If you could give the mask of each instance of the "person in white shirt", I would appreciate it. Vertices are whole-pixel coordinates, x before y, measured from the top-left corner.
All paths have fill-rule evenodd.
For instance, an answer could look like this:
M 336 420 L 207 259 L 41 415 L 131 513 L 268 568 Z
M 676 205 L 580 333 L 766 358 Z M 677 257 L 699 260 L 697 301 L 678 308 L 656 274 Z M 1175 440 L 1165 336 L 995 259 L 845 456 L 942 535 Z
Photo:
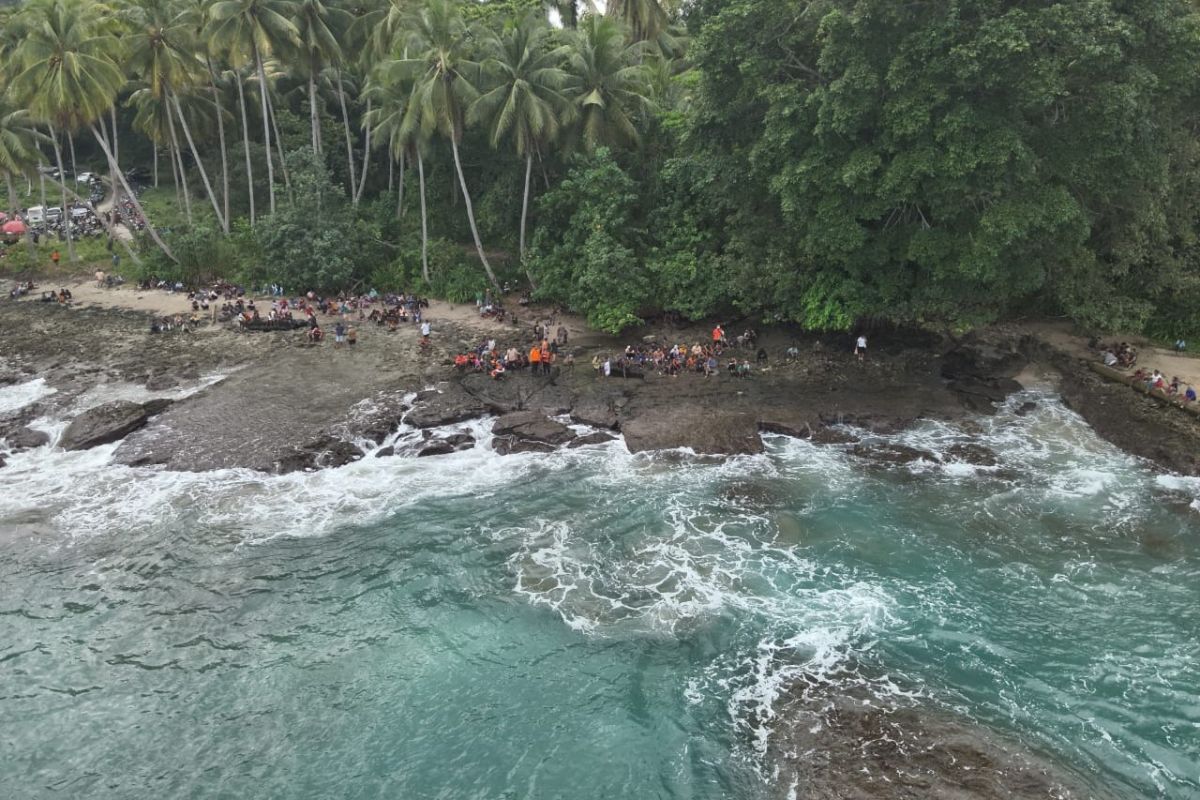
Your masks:
M 867 339 L 864 334 L 857 337 L 854 353 L 860 361 L 864 359 L 867 347 Z

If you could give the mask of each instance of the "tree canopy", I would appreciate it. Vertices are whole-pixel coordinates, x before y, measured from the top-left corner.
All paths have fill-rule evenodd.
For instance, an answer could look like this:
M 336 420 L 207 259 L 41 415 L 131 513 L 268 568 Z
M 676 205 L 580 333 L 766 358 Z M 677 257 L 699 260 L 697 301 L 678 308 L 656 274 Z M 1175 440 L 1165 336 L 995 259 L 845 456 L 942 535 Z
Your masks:
M 937 0 L 913 5 L 881 0 L 614 0 L 603 7 L 567 0 L 218 0 L 32 0 L 0 12 L 0 107 L 7 122 L 3 170 L 10 183 L 70 147 L 101 148 L 105 167 L 166 161 L 184 219 L 160 237 L 152 214 L 143 252 L 157 270 L 172 269 L 174 240 L 193 266 L 208 259 L 229 278 L 271 271 L 291 289 L 335 289 L 388 276 L 467 297 L 487 283 L 528 282 L 543 299 L 564 303 L 611 330 L 666 311 L 690 317 L 737 314 L 839 330 L 873 320 L 957 329 L 1026 313 L 1065 315 L 1099 328 L 1138 328 L 1164 336 L 1193 332 L 1200 301 L 1197 221 L 1200 12 L 1191 0 Z M 212 232 L 233 245 L 210 249 L 194 231 Z

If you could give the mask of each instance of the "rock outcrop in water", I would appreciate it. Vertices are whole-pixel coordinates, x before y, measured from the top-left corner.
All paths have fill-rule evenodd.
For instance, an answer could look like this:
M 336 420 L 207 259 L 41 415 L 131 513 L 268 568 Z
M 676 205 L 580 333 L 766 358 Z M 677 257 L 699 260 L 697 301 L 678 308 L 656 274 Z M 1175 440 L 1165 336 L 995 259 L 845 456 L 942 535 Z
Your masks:
M 941 710 L 877 698 L 865 699 L 832 686 L 806 684 L 783 702 L 786 708 L 776 716 L 768 754 L 778 769 L 775 796 L 797 800 L 1046 800 L 1116 800 L 1114 796 L 1051 760 L 968 719 Z
M 150 419 L 170 405 L 169 401 L 152 401 L 145 403 L 136 403 L 125 401 L 116 401 L 87 410 L 72 420 L 59 441 L 59 446 L 67 450 L 83 450 L 118 441 L 146 424 Z
M 576 438 L 576 434 L 564 424 L 550 418 L 538 411 L 516 411 L 497 418 L 493 425 L 493 449 L 502 455 L 523 452 L 550 452 Z

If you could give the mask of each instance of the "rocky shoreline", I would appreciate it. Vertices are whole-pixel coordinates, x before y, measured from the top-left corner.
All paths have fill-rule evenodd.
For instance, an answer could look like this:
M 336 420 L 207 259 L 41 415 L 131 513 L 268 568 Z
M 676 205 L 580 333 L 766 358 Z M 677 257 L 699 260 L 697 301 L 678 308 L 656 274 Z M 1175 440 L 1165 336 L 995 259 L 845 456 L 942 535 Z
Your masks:
M 410 455 L 430 456 L 475 446 L 474 440 L 434 438 L 432 429 L 494 415 L 494 449 L 499 453 L 540 452 L 621 438 L 632 452 L 687 448 L 698 455 L 725 456 L 763 452 L 762 432 L 854 446 L 855 456 L 895 464 L 933 456 L 900 448 L 859 445 L 836 426 L 847 423 L 877 433 L 897 432 L 921 418 L 964 422 L 969 416 L 994 413 L 997 404 L 1023 387 L 1014 379 L 1033 364 L 1054 372 L 1063 400 L 1115 445 L 1176 473 L 1200 475 L 1195 445 L 1200 442 L 1200 424 L 1149 399 L 1095 377 L 1084 363 L 1020 331 L 998 328 L 955 343 L 927 335 L 894 335 L 865 362 L 857 362 L 832 339 L 769 334 L 768 349 L 782 355 L 785 342 L 799 345 L 800 356 L 782 362 L 776 354 L 766 369 L 746 379 L 694 375 L 601 378 L 589 366 L 592 354 L 622 347 L 614 341 L 579 350 L 574 368 L 556 369 L 551 376 L 512 374 L 497 382 L 480 373 L 458 374 L 449 363 L 454 353 L 470 348 L 480 332 L 440 326 L 431 352 L 420 352 L 412 330 L 391 334 L 370 328 L 355 348 L 308 347 L 301 332 L 244 333 L 225 328 L 188 333 L 149 335 L 143 314 L 109 309 L 74 309 L 10 302 L 0 305 L 0 325 L 5 341 L 0 382 L 11 384 L 41 377 L 56 391 L 38 404 L 0 416 L 0 433 L 10 451 L 46 445 L 46 435 L 27 426 L 33 418 L 49 414 L 73 420 L 58 446 L 81 449 L 122 439 L 114 459 L 120 463 L 192 471 L 238 467 L 273 473 L 336 467 L 367 456 L 366 442 L 380 444 L 403 424 L 426 431 L 425 444 Z M 146 398 L 86 405 L 90 391 L 119 383 L 143 387 Z M 645 336 L 692 342 L 703 330 L 642 331 Z M 954 458 L 986 465 L 994 463 L 994 454 L 967 446 Z M 582 438 L 561 421 L 566 419 L 592 429 Z

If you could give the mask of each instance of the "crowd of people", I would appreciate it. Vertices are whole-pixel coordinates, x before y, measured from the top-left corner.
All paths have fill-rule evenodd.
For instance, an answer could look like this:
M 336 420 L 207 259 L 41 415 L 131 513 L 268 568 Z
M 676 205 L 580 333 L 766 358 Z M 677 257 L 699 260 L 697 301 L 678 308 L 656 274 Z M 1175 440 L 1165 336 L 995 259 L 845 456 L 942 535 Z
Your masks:
M 1160 391 L 1168 397 L 1178 399 L 1185 404 L 1195 402 L 1197 398 L 1196 391 L 1192 385 L 1182 383 L 1179 377 L 1175 376 L 1168 382 L 1164 374 L 1157 369 L 1148 372 L 1143 369 L 1138 369 L 1133 375 L 1133 379 L 1143 384 L 1146 389 Z

